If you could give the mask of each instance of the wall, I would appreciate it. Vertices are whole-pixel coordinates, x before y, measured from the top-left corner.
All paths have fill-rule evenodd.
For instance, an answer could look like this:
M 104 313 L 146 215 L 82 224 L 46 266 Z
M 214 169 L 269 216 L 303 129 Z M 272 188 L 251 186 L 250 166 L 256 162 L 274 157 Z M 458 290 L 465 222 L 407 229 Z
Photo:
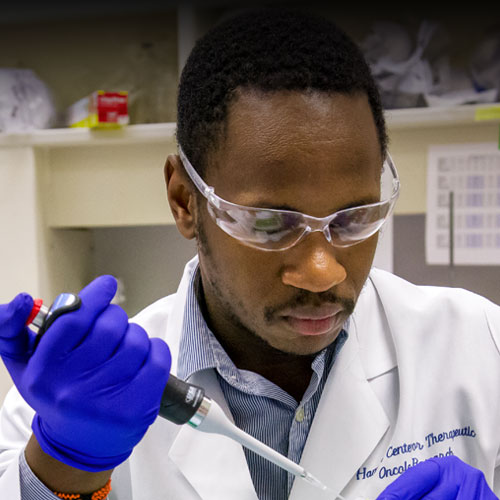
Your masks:
M 187 240 L 180 235 L 175 225 L 164 226 L 109 228 L 101 228 L 92 230 L 93 236 L 93 246 L 95 255 L 94 264 L 94 275 L 111 274 L 120 279 L 124 287 L 124 302 L 121 304 L 130 317 L 152 302 L 176 291 L 184 266 L 196 253 L 196 247 L 193 240 Z
M 457 265 L 452 268 L 444 265 L 427 265 L 425 261 L 425 215 L 421 214 L 401 215 L 395 217 L 394 224 L 394 273 L 416 284 L 427 285 L 448 286 L 465 288 L 486 297 L 500 305 L 500 266 L 467 266 Z

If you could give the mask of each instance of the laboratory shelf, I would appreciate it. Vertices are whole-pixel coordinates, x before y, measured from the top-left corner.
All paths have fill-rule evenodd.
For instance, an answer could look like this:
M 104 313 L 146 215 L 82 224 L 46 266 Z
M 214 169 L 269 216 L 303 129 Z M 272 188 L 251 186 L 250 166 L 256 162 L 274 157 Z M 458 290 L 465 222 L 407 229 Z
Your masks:
M 386 111 L 387 124 L 390 130 L 413 128 L 460 126 L 486 122 L 500 122 L 500 103 L 465 105 L 449 107 L 429 107 L 398 109 L 390 110 Z M 495 112 L 487 113 L 487 111 L 495 109 Z
M 87 146 L 150 143 L 160 143 L 166 140 L 175 141 L 176 123 L 168 123 L 136 124 L 115 130 L 76 128 L 67 128 L 40 130 L 27 133 L 0 133 L 0 147 L 17 147 L 22 146 L 45 147 Z M 396 130 L 416 128 L 442 127 L 470 125 L 483 122 L 500 122 L 500 102 L 491 104 L 469 105 L 450 107 L 428 107 L 387 110 L 386 115 L 387 123 L 390 130 Z M 481 117 L 481 111 L 497 108 L 496 117 L 487 120 Z
M 61 128 L 55 129 L 38 130 L 26 133 L 0 133 L 0 147 L 19 147 L 23 146 L 46 147 L 87 146 L 101 145 L 134 144 L 157 142 L 174 139 L 176 123 L 155 123 L 153 124 L 143 124 L 131 125 L 118 129 Z

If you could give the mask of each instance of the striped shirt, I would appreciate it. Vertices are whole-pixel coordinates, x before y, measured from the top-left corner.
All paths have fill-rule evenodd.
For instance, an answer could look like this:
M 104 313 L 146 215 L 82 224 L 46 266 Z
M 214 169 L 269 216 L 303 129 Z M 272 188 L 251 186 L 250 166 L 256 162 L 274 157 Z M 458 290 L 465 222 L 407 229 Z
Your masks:
M 178 377 L 186 379 L 196 372 L 208 369 L 215 370 L 223 393 L 237 426 L 298 464 L 327 378 L 336 356 L 347 339 L 346 329 L 342 330 L 334 343 L 317 354 L 311 363 L 312 377 L 301 401 L 297 402 L 293 397 L 275 384 L 256 373 L 238 369 L 231 360 L 207 325 L 202 314 L 197 294 L 199 279 L 198 267 L 191 279 L 188 287 L 178 362 Z M 259 500 L 287 500 L 295 477 L 282 469 L 252 452 L 244 448 L 246 459 L 256 492 Z M 19 463 L 21 494 L 21 500 L 60 500 L 31 471 L 22 452 Z

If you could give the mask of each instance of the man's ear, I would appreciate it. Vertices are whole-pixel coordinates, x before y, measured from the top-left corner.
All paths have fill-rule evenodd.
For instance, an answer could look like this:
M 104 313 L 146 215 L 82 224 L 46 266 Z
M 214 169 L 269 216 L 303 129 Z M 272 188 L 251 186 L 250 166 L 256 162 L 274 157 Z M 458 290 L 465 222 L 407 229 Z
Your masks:
M 164 166 L 164 174 L 167 192 L 167 198 L 179 232 L 187 239 L 193 239 L 195 236 L 195 196 L 192 185 L 187 181 L 182 163 L 178 155 L 169 155 Z

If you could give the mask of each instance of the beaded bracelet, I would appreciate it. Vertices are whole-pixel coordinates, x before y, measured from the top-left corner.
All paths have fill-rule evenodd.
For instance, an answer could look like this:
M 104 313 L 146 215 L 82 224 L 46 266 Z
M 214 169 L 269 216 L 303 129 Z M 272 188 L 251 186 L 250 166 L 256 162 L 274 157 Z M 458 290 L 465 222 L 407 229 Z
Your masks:
M 86 494 L 78 493 L 72 493 L 70 494 L 68 493 L 52 492 L 57 496 L 62 499 L 67 500 L 105 500 L 111 490 L 111 479 L 109 479 L 107 483 L 102 488 L 98 490 L 93 493 Z

